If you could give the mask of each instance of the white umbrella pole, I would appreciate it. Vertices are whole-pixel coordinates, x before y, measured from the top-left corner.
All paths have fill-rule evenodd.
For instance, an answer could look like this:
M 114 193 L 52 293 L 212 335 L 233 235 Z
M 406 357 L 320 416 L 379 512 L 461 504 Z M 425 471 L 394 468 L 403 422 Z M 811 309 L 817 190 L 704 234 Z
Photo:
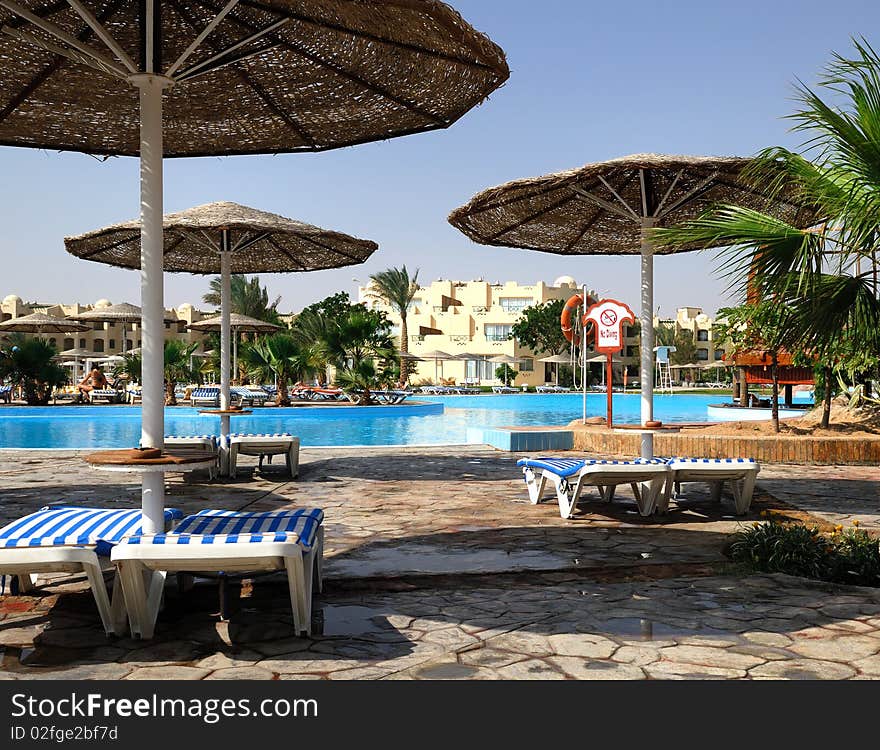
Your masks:
M 231 294 L 231 258 L 229 250 L 229 235 L 228 230 L 223 230 L 221 236 L 221 319 L 220 362 L 221 372 L 220 409 L 224 411 L 228 410 L 230 406 L 230 347 L 231 333 L 230 316 Z M 223 475 L 228 474 L 228 438 L 230 431 L 230 416 L 225 414 L 221 416 L 221 433 L 220 437 L 222 461 L 221 468 Z
M 586 334 L 583 324 L 582 320 L 580 329 L 581 333 L 580 352 L 582 363 L 582 369 L 581 373 L 582 379 L 582 423 L 586 425 L 587 415 L 587 373 L 586 350 Z M 588 297 L 587 286 L 584 285 L 582 291 L 583 306 L 581 315 L 584 315 L 586 311 L 586 304 Z
M 641 361 L 640 383 L 641 397 L 641 422 L 643 426 L 649 421 L 653 420 L 653 388 L 654 384 L 653 361 L 654 334 L 653 325 L 653 248 L 647 233 L 654 223 L 652 218 L 642 218 L 641 263 L 641 309 L 640 322 L 641 326 L 640 339 Z M 641 437 L 641 457 L 647 459 L 653 458 L 653 434 L 643 433 Z
M 142 349 L 142 430 L 141 442 L 144 447 L 162 448 L 164 432 L 164 382 L 163 221 L 163 173 L 162 92 L 168 81 L 158 76 L 143 74 L 132 77 L 133 83 L 139 88 L 140 108 L 141 247 Z M 145 533 L 161 533 L 164 529 L 164 479 L 162 473 L 144 473 L 142 482 L 143 529 Z

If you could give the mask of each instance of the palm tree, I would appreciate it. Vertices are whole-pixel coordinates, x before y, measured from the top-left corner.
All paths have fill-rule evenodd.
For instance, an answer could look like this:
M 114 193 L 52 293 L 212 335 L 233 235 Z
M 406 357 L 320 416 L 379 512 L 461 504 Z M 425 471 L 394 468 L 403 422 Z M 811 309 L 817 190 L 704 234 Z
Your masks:
M 418 268 L 411 278 L 405 265 L 400 268 L 390 268 L 370 276 L 371 284 L 368 293 L 369 297 L 380 300 L 393 309 L 399 316 L 401 320 L 400 337 L 400 351 L 404 354 L 408 353 L 408 333 L 407 318 L 409 307 L 419 288 L 418 283 Z M 408 368 L 412 363 L 405 361 L 401 369 L 403 373 L 408 373 Z
M 199 344 L 190 344 L 177 340 L 166 340 L 164 344 L 164 353 L 165 406 L 177 406 L 175 391 L 177 383 L 181 381 L 193 381 L 199 379 L 200 373 L 198 369 L 191 366 L 191 358 Z M 131 381 L 140 382 L 142 370 L 142 360 L 141 355 L 123 354 L 123 361 L 116 368 L 116 373 L 127 376 Z
M 777 146 L 760 153 L 750 174 L 757 185 L 773 194 L 783 190 L 805 204 L 815 206 L 816 225 L 803 229 L 765 213 L 729 205 L 720 206 L 697 219 L 673 228 L 653 230 L 657 243 L 673 247 L 688 242 L 730 246 L 721 266 L 742 296 L 771 301 L 790 310 L 786 346 L 811 354 L 824 371 L 826 391 L 822 425 L 827 428 L 832 390 L 830 373 L 835 369 L 853 371 L 856 362 L 875 372 L 880 354 L 880 306 L 876 259 L 880 230 L 880 57 L 865 40 L 855 42 L 855 59 L 835 55 L 819 85 L 839 103 L 833 105 L 802 83 L 797 89 L 798 111 L 791 115 L 797 131 L 808 133 L 803 155 Z
M 8 379 L 11 384 L 20 386 L 28 405 L 47 405 L 53 389 L 68 382 L 68 371 L 53 360 L 58 350 L 44 338 L 29 338 L 21 334 L 11 334 L 6 341 L 4 347 L 0 352 L 0 383 Z
M 230 311 L 278 325 L 283 325 L 277 308 L 282 298 L 278 296 L 270 304 L 268 290 L 261 285 L 257 276 L 248 279 L 245 275 L 232 273 L 230 287 L 231 291 L 230 302 Z M 207 304 L 220 308 L 221 303 L 221 286 L 222 282 L 220 277 L 215 277 L 210 280 L 209 285 L 211 291 L 203 295 L 203 301 Z
M 349 392 L 360 391 L 360 403 L 371 404 L 370 391 L 376 389 L 388 381 L 389 373 L 396 366 L 397 357 L 388 322 L 383 313 L 352 307 L 347 315 L 339 319 L 327 332 L 326 351 L 337 370 L 337 381 Z M 375 367 L 376 361 L 382 364 L 380 370 Z
M 314 352 L 310 347 L 304 346 L 288 333 L 276 333 L 245 346 L 240 353 L 240 363 L 243 363 L 250 375 L 263 381 L 277 378 L 278 386 L 276 400 L 277 406 L 288 406 L 290 402 L 287 388 L 290 382 L 314 376 L 317 368 Z

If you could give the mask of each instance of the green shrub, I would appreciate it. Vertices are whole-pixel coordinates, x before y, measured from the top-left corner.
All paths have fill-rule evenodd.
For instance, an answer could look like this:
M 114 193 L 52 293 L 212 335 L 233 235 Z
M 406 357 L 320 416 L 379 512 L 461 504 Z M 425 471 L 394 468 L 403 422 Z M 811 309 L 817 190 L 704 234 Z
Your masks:
M 763 572 L 777 572 L 846 584 L 880 587 L 880 542 L 859 529 L 835 532 L 830 538 L 821 534 L 817 528 L 796 524 L 786 524 L 773 520 L 766 523 L 755 523 L 749 528 L 736 534 L 730 546 L 730 556 L 734 561 L 744 563 Z
M 852 529 L 835 536 L 832 543 L 833 547 L 830 575 L 830 579 L 838 582 L 869 586 L 880 586 L 880 540 L 871 538 L 864 530 Z
M 763 572 L 778 572 L 814 578 L 823 578 L 827 564 L 827 542 L 819 533 L 818 529 L 799 525 L 787 526 L 776 521 L 771 521 L 763 524 L 756 523 L 750 528 L 736 535 L 730 547 L 731 556 L 735 561 L 745 563 Z

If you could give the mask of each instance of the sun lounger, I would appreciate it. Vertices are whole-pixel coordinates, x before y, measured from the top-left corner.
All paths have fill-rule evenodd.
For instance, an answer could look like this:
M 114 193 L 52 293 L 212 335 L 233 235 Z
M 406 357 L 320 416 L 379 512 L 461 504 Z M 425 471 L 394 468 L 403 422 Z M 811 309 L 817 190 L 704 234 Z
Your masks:
M 103 389 L 96 389 L 92 390 L 87 393 L 88 399 L 91 403 L 95 403 L 98 400 L 103 400 L 109 403 L 119 403 L 121 396 L 121 392 L 113 388 L 105 388 Z
M 752 459 L 713 459 L 676 457 L 669 459 L 667 463 L 671 471 L 662 497 L 658 502 L 658 512 L 666 513 L 673 490 L 677 498 L 680 493 L 680 485 L 687 482 L 707 482 L 711 488 L 711 496 L 714 501 L 720 501 L 724 481 L 730 481 L 735 503 L 735 515 L 744 515 L 748 512 L 752 498 L 757 475 L 760 469 L 759 464 Z
M 0 401 L 4 401 L 7 403 L 11 403 L 12 395 L 12 391 L 13 387 L 10 385 L 0 385 Z
M 159 535 L 131 537 L 113 549 L 111 559 L 118 568 L 133 637 L 149 639 L 153 634 L 166 574 L 170 572 L 197 573 L 244 573 L 286 570 L 296 635 L 311 633 L 312 588 L 322 589 L 323 511 L 319 509 L 299 509 L 291 511 L 255 512 L 207 511 L 185 518 L 173 532 Z M 147 585 L 145 574 L 153 570 Z
M 497 394 L 504 394 L 517 393 L 521 392 L 518 389 L 507 386 L 492 386 L 492 391 Z
M 241 386 L 231 388 L 231 394 L 233 398 L 243 405 L 254 406 L 264 406 L 269 397 L 265 391 Z
M 229 441 L 229 471 L 232 478 L 236 478 L 237 460 L 239 455 L 259 456 L 259 469 L 262 470 L 263 459 L 268 456 L 270 464 L 272 455 L 284 455 L 290 477 L 295 478 L 298 474 L 300 439 L 287 433 L 277 434 L 231 434 Z
M 665 462 L 659 459 L 626 461 L 570 459 L 565 458 L 520 459 L 516 464 L 522 468 L 530 499 L 533 504 L 541 503 L 548 480 L 554 485 L 561 518 L 571 518 L 583 488 L 587 486 L 597 486 L 601 500 L 612 502 L 617 485 L 628 484 L 632 487 L 641 516 L 651 515 L 656 508 L 670 471 Z M 646 486 L 640 487 L 643 482 Z
M 220 388 L 198 388 L 192 390 L 190 394 L 191 403 L 193 407 L 204 406 L 215 408 L 219 407 L 220 393 Z
M 215 458 L 215 464 L 209 471 L 209 479 L 213 480 L 219 474 L 219 440 L 217 436 L 213 435 L 184 436 L 182 435 L 166 435 L 163 440 L 165 449 L 172 450 L 182 448 L 188 450 L 193 450 L 202 451 L 206 454 L 206 458 L 211 457 Z
M 87 576 L 106 634 L 120 633 L 125 623 L 125 612 L 115 581 L 112 600 L 108 595 L 103 576 L 101 559 L 106 560 L 112 547 L 128 536 L 141 532 L 141 510 L 112 510 L 76 507 L 47 507 L 0 528 L 0 576 L 16 576 L 19 592 L 26 593 L 37 583 L 38 573 L 55 572 L 83 573 Z M 179 510 L 167 509 L 165 513 L 166 526 L 183 517 Z

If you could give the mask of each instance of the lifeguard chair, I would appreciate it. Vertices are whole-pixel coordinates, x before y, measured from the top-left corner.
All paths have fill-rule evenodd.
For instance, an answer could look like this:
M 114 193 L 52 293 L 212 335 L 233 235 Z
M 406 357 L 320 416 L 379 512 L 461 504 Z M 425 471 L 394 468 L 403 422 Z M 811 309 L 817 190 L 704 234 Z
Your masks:
M 670 362 L 669 354 L 678 350 L 673 346 L 659 346 L 654 347 L 656 366 L 656 382 L 655 386 L 656 390 L 663 392 L 664 391 L 671 393 L 672 389 L 672 384 Z

